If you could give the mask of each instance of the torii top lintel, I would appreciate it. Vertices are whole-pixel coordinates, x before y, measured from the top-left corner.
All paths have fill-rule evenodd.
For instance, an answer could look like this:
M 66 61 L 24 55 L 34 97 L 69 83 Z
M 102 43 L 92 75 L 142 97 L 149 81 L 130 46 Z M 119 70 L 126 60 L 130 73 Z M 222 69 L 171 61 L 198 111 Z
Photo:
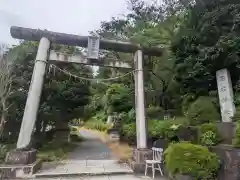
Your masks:
M 81 36 L 70 34 L 61 33 L 44 30 L 36 29 L 25 28 L 23 27 L 12 26 L 10 30 L 11 35 L 13 38 L 26 40 L 33 41 L 40 41 L 41 38 L 44 37 L 48 38 L 53 43 L 75 46 L 87 47 L 88 43 L 88 36 Z M 154 56 L 162 56 L 163 52 L 163 48 L 156 47 L 150 48 L 140 47 L 142 46 L 138 45 L 128 42 L 116 41 L 114 40 L 100 39 L 100 49 L 112 50 L 113 51 L 129 53 L 133 53 L 137 51 L 138 50 L 143 50 L 144 54 Z

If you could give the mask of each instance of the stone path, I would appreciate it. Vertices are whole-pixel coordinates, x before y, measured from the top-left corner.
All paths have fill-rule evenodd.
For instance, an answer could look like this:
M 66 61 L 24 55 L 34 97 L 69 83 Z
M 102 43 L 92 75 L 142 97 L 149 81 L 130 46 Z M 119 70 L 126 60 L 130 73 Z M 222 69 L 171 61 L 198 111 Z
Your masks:
M 75 175 L 97 175 L 120 174 L 128 174 L 133 173 L 130 167 L 125 164 L 119 164 L 116 159 L 111 158 L 113 157 L 110 151 L 105 144 L 100 141 L 98 137 L 97 137 L 89 131 L 85 130 L 81 130 L 80 133 L 83 137 L 85 141 L 79 143 L 77 148 L 73 152 L 69 153 L 67 160 L 61 162 L 55 166 L 49 167 L 45 169 L 44 168 L 35 174 L 35 178 L 52 177 L 57 177 Z
M 32 179 L 37 180 L 121 180 L 125 179 L 130 180 L 138 180 L 151 179 L 153 178 L 142 176 L 135 176 L 129 166 L 125 164 L 119 164 L 116 159 L 113 159 L 111 152 L 106 145 L 101 142 L 97 136 L 86 130 L 81 130 L 80 133 L 83 137 L 85 141 L 79 143 L 77 148 L 73 152 L 69 153 L 67 160 L 63 161 L 59 164 L 50 168 L 39 171 Z M 165 178 L 161 177 L 156 177 L 155 180 L 166 180 Z
M 80 143 L 79 144 L 79 145 L 74 151 L 69 154 L 68 159 L 69 160 L 107 160 L 112 159 L 112 155 L 110 150 L 106 147 L 106 145 L 101 142 L 98 137 L 97 137 L 93 134 L 90 132 L 86 130 L 81 130 L 80 133 L 83 138 L 86 139 L 86 140 Z
M 50 178 L 44 179 L 46 178 L 36 179 L 33 180 L 153 180 L 151 177 L 140 176 L 128 175 L 109 175 L 107 176 L 95 176 L 89 177 L 91 176 L 85 177 L 76 177 L 76 178 L 74 177 L 70 178 L 72 177 L 64 178 Z M 166 180 L 165 178 L 161 177 L 156 177 L 154 180 Z

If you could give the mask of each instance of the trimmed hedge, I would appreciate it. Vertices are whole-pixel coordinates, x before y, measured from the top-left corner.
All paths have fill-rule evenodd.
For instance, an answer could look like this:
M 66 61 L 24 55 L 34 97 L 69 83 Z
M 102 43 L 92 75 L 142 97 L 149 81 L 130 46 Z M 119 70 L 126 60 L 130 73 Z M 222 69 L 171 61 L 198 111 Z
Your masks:
M 166 166 L 165 167 L 172 177 L 173 176 L 182 174 L 183 175 L 188 175 L 192 177 L 194 179 L 214 179 L 216 173 L 220 166 L 220 161 L 217 155 L 213 153 L 209 152 L 209 151 L 206 147 L 185 142 L 181 142 L 181 143 L 172 144 L 165 150 L 164 155 L 164 162 Z
M 198 125 L 206 123 L 215 122 L 219 120 L 220 120 L 220 115 L 214 105 L 210 97 L 199 97 L 196 101 L 191 104 L 186 114 L 190 124 L 193 125 Z
M 198 138 L 199 138 L 198 140 L 199 144 L 207 146 L 211 146 L 216 145 L 221 142 L 221 137 L 218 131 L 217 125 L 213 123 L 207 123 L 203 124 L 199 126 L 198 127 Z

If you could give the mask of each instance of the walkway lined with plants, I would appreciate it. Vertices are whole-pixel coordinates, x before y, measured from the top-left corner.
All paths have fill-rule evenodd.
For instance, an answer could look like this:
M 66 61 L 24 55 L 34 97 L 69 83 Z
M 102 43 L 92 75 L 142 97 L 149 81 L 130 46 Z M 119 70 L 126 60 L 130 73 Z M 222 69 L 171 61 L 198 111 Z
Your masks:
M 112 159 L 112 155 L 111 152 L 106 145 L 102 143 L 98 137 L 89 131 L 81 129 L 79 132 L 80 132 L 80 136 L 84 137 L 83 138 L 83 141 L 78 143 L 78 145 L 74 150 L 73 152 L 70 152 L 67 159 L 70 160 L 108 160 Z
M 69 153 L 66 160 L 62 161 L 47 169 L 43 169 L 36 174 L 35 175 L 36 178 L 45 178 L 58 177 L 79 176 L 97 175 L 112 174 L 133 174 L 132 170 L 125 164 L 119 164 L 117 160 L 113 158 L 111 151 L 107 147 L 107 146 L 100 141 L 99 137 L 89 131 L 85 130 L 80 130 L 79 134 L 83 137 L 83 141 L 77 143 L 77 146 L 74 151 Z

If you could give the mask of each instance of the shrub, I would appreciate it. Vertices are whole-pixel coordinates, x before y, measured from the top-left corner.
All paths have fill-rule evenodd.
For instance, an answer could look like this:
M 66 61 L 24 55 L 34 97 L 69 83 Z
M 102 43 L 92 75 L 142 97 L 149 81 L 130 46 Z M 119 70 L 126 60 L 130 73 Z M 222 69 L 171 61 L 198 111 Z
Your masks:
M 148 107 L 146 111 L 148 111 L 146 113 L 148 118 L 151 119 L 159 118 L 157 119 L 162 118 L 163 118 L 164 112 L 163 108 L 159 107 L 151 106 L 149 107 Z
M 216 138 L 216 134 L 211 131 L 208 131 L 202 135 L 200 141 L 202 145 L 208 146 L 212 146 L 216 144 L 215 142 Z
M 159 138 L 170 140 L 177 135 L 178 130 L 184 123 L 183 119 L 180 120 L 182 121 L 174 120 L 165 121 L 161 120 L 152 120 L 148 121 L 148 133 L 150 137 Z M 125 124 L 122 126 L 121 135 L 125 137 L 126 138 L 133 139 L 131 138 L 136 138 L 136 123 L 132 123 L 128 124 Z
M 237 148 L 240 148 L 240 121 L 238 121 L 237 124 L 234 137 L 232 141 L 233 146 Z
M 120 133 L 121 133 L 121 134 L 124 138 L 129 140 L 130 141 L 134 141 L 136 137 L 136 123 L 132 123 L 128 124 L 125 124 L 123 125 Z
M 136 110 L 132 109 L 128 112 L 123 112 L 119 114 L 119 118 L 121 119 L 121 123 L 125 124 L 129 124 L 135 122 L 136 122 L 136 118 L 135 111 Z
M 136 116 L 135 109 L 131 109 L 128 113 L 127 116 L 128 114 L 128 118 L 129 122 L 135 122 L 136 120 Z
M 170 174 L 174 176 L 179 174 L 188 175 L 189 175 L 195 179 L 210 179 L 214 177 L 220 165 L 220 163 L 219 159 L 216 154 L 209 152 L 209 150 L 205 147 L 200 145 L 196 145 L 189 143 L 185 142 L 181 142 L 181 143 L 172 144 L 168 147 L 164 153 L 164 160 L 166 167 L 166 168 Z
M 2 163 L 4 160 L 8 150 L 7 146 L 3 144 L 0 144 L 0 162 Z
M 205 97 L 199 97 L 196 101 L 191 104 L 188 110 L 187 115 L 188 120 L 191 125 L 197 125 L 205 123 L 214 122 L 215 122 L 220 119 L 220 116 L 217 110 L 211 100 L 211 98 Z
M 106 122 L 107 118 L 107 114 L 104 113 L 106 112 L 101 111 L 99 112 L 94 116 L 92 118 L 93 121 L 97 121 Z
M 40 159 L 45 162 L 60 161 L 64 159 L 68 156 L 69 152 L 72 152 L 77 146 L 76 144 L 72 143 L 64 143 L 48 142 L 44 142 L 44 146 L 38 149 L 37 158 Z
M 104 132 L 111 128 L 111 126 L 103 122 L 97 121 L 90 121 L 86 122 L 84 126 L 87 128 L 96 130 L 100 131 L 104 131 Z
M 183 96 L 182 105 L 182 113 L 185 115 L 186 114 L 188 109 L 190 105 L 195 99 L 195 95 L 191 94 L 187 94 Z
M 236 112 L 233 118 L 234 123 L 235 122 L 240 121 L 240 106 L 236 107 Z
M 178 129 L 179 125 L 178 124 L 176 125 L 170 121 L 165 121 L 151 120 L 153 121 L 149 121 L 148 126 L 148 130 L 149 136 L 158 138 L 169 139 L 173 137 L 174 135 L 175 129 L 176 131 L 175 127 L 177 127 Z
M 218 144 L 221 140 L 221 138 L 217 128 L 216 124 L 210 123 L 206 123 L 201 125 L 198 127 L 198 136 L 199 142 L 201 145 L 210 146 Z

